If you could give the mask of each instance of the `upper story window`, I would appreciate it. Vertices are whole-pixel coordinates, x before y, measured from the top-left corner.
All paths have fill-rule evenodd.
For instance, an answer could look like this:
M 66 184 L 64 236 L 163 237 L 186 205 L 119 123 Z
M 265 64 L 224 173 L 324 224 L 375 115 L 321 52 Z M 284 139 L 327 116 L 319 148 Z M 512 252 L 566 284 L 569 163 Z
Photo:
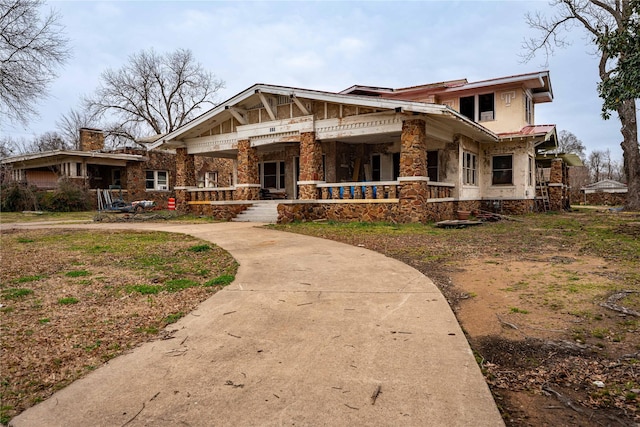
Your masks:
M 476 122 L 492 121 L 495 120 L 495 93 L 488 93 L 486 94 L 475 95 L 460 98 L 460 113 L 463 115 Z
M 530 94 L 526 93 L 525 96 L 525 119 L 528 124 L 531 125 L 533 124 L 533 103 L 532 98 Z
M 503 155 L 493 156 L 492 161 L 492 185 L 513 185 L 513 155 L 509 154 L 510 155 Z
M 162 170 L 147 170 L 145 173 L 145 188 L 148 190 L 168 190 L 168 171 Z

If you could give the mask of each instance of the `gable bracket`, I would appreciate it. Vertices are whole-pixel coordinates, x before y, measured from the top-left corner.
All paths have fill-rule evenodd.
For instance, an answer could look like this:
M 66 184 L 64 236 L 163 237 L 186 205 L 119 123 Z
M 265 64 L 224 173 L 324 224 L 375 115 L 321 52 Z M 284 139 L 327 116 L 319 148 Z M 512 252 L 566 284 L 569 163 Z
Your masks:
M 276 121 L 276 116 L 269 103 L 265 95 L 259 90 L 256 91 L 264 107 L 272 121 Z
M 245 125 L 249 123 L 245 115 L 247 111 L 236 107 L 226 106 L 226 108 L 232 115 L 241 125 Z
M 309 115 L 311 114 L 303 104 L 295 95 L 296 94 L 291 94 L 291 98 L 293 101 L 298 107 L 304 115 Z

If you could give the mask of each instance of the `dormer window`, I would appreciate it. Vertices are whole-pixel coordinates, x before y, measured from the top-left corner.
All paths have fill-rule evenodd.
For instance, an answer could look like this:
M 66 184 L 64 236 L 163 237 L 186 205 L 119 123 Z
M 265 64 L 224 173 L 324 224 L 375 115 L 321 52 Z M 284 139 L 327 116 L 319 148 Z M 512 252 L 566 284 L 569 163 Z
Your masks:
M 495 121 L 495 98 L 494 93 L 489 93 L 460 98 L 460 113 L 463 115 L 476 122 Z

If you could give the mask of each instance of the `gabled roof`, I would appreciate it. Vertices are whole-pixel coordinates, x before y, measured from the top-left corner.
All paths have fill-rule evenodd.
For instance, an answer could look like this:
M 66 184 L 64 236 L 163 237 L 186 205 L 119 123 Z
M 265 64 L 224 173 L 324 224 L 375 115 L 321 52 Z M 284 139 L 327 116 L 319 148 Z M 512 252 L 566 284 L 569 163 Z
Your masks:
M 628 189 L 627 185 L 614 180 L 609 179 L 605 179 L 582 187 L 582 189 L 600 190 L 617 189 Z
M 336 93 L 314 90 L 264 84 L 255 84 L 172 132 L 162 137 L 150 145 L 148 149 L 155 149 L 162 146 L 169 147 L 176 147 L 181 145 L 179 138 L 192 137 L 216 124 L 232 117 L 230 110 L 234 107 L 248 107 L 252 104 L 257 103 L 257 94 L 266 94 L 334 103 L 339 103 L 368 108 L 401 112 L 418 113 L 448 117 L 464 123 L 478 133 L 484 135 L 484 139 L 497 142 L 498 138 L 495 133 L 476 123 L 447 106 L 414 101 L 382 98 L 367 96 Z

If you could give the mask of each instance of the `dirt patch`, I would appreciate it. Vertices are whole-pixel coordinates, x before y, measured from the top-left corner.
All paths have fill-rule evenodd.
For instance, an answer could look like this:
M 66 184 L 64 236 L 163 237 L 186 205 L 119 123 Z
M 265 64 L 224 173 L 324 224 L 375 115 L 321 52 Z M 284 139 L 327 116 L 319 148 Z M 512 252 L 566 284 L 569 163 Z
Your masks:
M 520 221 L 494 223 L 463 230 L 441 230 L 428 226 L 326 224 L 300 225 L 282 228 L 366 247 L 400 260 L 417 269 L 433 280 L 447 299 L 465 331 L 507 426 L 632 426 L 640 424 L 640 317 L 601 306 L 614 295 L 615 303 L 633 312 L 640 311 L 640 229 L 637 215 L 618 215 L 599 212 L 581 212 L 560 214 L 526 216 Z

